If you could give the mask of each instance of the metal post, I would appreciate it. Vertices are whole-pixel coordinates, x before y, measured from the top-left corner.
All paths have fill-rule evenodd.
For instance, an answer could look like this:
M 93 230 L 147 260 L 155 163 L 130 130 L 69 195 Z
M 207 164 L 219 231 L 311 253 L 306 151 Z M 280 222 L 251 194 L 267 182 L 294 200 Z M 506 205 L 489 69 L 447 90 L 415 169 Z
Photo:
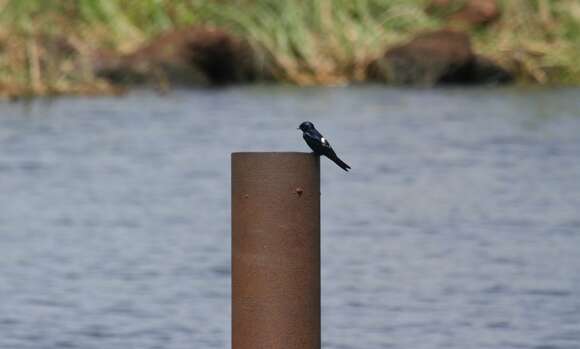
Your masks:
M 281 153 L 268 152 L 264 153 L 232 153 L 232 349 L 321 349 L 320 274 L 320 170 L 318 157 L 308 153 L 285 152 Z

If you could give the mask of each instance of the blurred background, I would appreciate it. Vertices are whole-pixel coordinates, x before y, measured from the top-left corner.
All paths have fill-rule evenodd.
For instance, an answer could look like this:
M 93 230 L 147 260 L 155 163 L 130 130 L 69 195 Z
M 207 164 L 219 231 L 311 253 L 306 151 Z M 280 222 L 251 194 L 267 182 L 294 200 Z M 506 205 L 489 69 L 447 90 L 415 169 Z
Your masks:
M 0 327 L 0 348 L 161 348 L 166 349 L 230 347 L 230 153 L 236 151 L 309 151 L 296 128 L 305 119 L 314 123 L 353 170 L 347 174 L 328 161 L 322 161 L 322 334 L 324 349 L 435 348 L 577 349 L 580 345 L 580 161 L 580 74 L 577 66 L 580 4 L 575 0 L 447 1 L 268 1 L 125 1 L 121 0 L 35 1 L 0 0 Z
M 130 84 L 150 83 L 163 90 L 173 83 L 192 85 L 261 81 L 274 81 L 300 85 L 333 85 L 366 81 L 431 85 L 443 82 L 468 83 L 502 83 L 509 82 L 567 85 L 580 82 L 580 69 L 576 61 L 580 54 L 580 2 L 573 0 L 321 0 L 278 1 L 274 0 L 143 0 L 138 3 L 128 0 L 0 0 L 0 96 L 11 97 L 34 95 L 114 93 Z

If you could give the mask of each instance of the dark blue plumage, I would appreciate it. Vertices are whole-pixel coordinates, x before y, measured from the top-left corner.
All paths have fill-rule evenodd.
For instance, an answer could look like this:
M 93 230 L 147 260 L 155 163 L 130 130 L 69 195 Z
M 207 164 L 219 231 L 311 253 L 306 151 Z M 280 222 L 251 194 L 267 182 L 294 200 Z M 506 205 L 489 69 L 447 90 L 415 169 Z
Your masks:
M 349 171 L 350 166 L 344 162 L 338 157 L 328 141 L 319 133 L 311 122 L 307 121 L 301 123 L 298 129 L 303 130 L 303 137 L 306 142 L 316 155 L 323 155 L 327 157 L 334 162 L 345 171 Z

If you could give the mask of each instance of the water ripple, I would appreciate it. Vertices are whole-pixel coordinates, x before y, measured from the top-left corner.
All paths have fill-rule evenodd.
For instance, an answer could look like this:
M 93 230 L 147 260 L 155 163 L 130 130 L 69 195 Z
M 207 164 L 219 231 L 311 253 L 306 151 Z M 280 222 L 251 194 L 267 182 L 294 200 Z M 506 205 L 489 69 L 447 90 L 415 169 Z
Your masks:
M 319 126 L 353 170 L 347 175 L 327 161 L 322 161 L 322 240 L 323 348 L 328 349 L 473 348 L 578 349 L 580 341 L 580 264 L 579 243 L 580 141 L 579 90 L 442 89 L 422 90 L 369 87 L 305 90 L 265 87 L 202 91 L 177 91 L 162 97 L 143 91 L 123 98 L 63 98 L 42 102 L 0 104 L 0 296 L 0 349 L 103 348 L 177 349 L 188 348 L 214 349 L 228 347 L 230 338 L 229 154 L 233 151 L 307 151 L 295 126 L 308 118 Z

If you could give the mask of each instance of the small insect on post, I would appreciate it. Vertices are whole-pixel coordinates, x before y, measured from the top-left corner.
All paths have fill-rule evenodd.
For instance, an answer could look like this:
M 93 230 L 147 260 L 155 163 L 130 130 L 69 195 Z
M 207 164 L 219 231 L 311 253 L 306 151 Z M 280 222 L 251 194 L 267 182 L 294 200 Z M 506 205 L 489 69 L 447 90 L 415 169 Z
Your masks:
M 232 349 L 321 349 L 320 308 L 320 174 L 319 157 L 309 153 L 285 152 L 279 153 L 266 152 L 262 153 L 232 153 Z

